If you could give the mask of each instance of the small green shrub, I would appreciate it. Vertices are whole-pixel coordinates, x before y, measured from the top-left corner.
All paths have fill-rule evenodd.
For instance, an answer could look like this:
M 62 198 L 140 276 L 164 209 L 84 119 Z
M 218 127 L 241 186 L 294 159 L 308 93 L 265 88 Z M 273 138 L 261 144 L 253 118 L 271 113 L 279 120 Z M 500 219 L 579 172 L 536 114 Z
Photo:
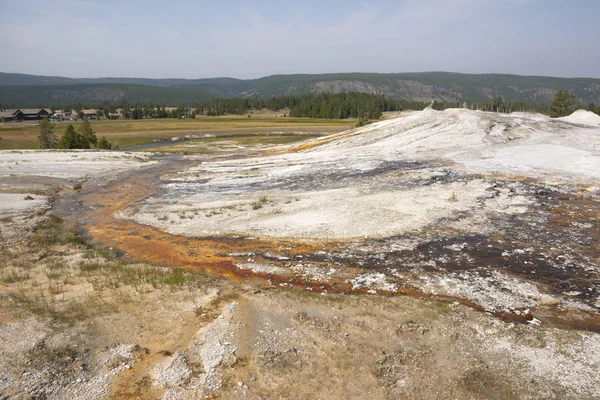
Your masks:
M 360 118 L 355 125 L 356 128 L 362 127 L 368 125 L 372 123 L 373 122 L 369 120 L 364 118 Z
M 0 282 L 4 283 L 5 284 L 12 284 L 22 282 L 27 280 L 30 279 L 30 275 L 28 273 L 22 274 L 20 274 L 14 271 L 1 275 L 3 276 L 0 278 Z
M 262 195 L 257 201 L 252 204 L 252 208 L 253 210 L 257 210 L 263 207 L 263 205 L 267 203 L 268 202 L 268 198 L 266 195 Z
M 79 235 L 77 228 L 69 228 L 65 229 L 63 220 L 59 217 L 51 214 L 46 221 L 40 223 L 35 229 L 32 238 L 32 242 L 38 245 L 45 246 L 56 244 L 71 244 L 87 246 L 87 242 L 82 238 Z

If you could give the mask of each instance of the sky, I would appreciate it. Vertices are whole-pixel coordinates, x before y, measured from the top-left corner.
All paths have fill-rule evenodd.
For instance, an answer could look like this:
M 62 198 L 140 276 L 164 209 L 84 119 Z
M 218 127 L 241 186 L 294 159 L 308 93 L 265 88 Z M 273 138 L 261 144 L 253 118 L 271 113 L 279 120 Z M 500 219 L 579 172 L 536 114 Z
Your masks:
M 352 72 L 405 72 L 444 71 L 468 73 L 501 73 L 569 77 L 600 77 L 600 0 L 409 0 L 359 1 L 355 0 L 253 1 L 55 0 L 0 0 L 0 35 L 2 46 L 0 71 L 41 75 L 81 77 L 209 78 L 226 76 L 246 79 L 278 74 Z

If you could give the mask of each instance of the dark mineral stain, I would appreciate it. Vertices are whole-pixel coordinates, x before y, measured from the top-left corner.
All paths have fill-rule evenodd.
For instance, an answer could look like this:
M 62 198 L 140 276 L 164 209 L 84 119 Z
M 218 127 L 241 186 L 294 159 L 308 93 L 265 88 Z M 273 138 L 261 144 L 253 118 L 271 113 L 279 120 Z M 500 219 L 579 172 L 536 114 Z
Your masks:
M 58 199 L 55 207 L 57 212 L 72 217 L 82 224 L 88 236 L 99 245 L 114 247 L 137 259 L 161 265 L 228 276 L 237 279 L 255 279 L 268 283 L 268 287 L 292 286 L 298 289 L 332 293 L 362 293 L 367 289 L 354 290 L 345 278 L 321 281 L 302 278 L 290 270 L 291 264 L 300 262 L 334 266 L 349 271 L 380 271 L 398 282 L 390 272 L 447 273 L 473 271 L 484 276 L 492 271 L 502 271 L 512 276 L 545 285 L 553 293 L 561 295 L 565 292 L 594 308 L 600 282 L 600 237 L 599 228 L 600 202 L 594 198 L 577 194 L 572 188 L 561 191 L 556 188 L 525 180 L 516 188 L 509 186 L 511 191 L 536 200 L 527 213 L 512 215 L 499 214 L 490 221 L 494 233 L 489 235 L 463 235 L 451 230 L 452 222 L 423 231 L 416 248 L 408 250 L 394 250 L 396 242 L 416 239 L 411 236 L 359 240 L 343 242 L 322 242 L 297 240 L 257 239 L 242 236 L 190 238 L 169 234 L 154 228 L 114 218 L 113 214 L 159 193 L 162 175 L 174 173 L 199 163 L 177 157 L 164 157 L 159 165 L 141 171 L 129 172 L 103 187 L 86 186 L 80 193 L 73 193 Z M 255 183 L 261 189 L 284 188 L 288 190 L 346 185 L 344 179 L 368 180 L 386 173 L 430 167 L 434 164 L 403 162 L 397 163 L 381 163 L 380 167 L 367 172 L 358 171 L 341 173 L 334 168 L 326 168 L 310 182 L 287 180 L 271 184 Z M 555 320 L 578 329 L 597 331 L 600 326 L 599 318 L 588 315 L 577 319 L 570 319 L 555 311 L 545 317 L 549 320 Z M 399 284 L 398 294 L 431 299 L 444 302 L 457 302 L 483 312 L 482 307 L 467 300 L 451 296 L 436 296 Z M 282 275 L 254 273 L 250 270 L 236 268 L 235 263 L 244 262 L 249 255 L 257 261 L 276 265 L 291 273 Z M 496 316 L 506 321 L 523 323 L 533 319 L 530 312 L 495 312 Z M 427 181 L 411 183 L 421 185 L 477 178 L 449 172 Z M 497 196 L 501 188 L 513 182 L 494 177 L 489 197 Z M 70 207 L 74 200 L 83 200 L 81 211 L 73 216 Z M 204 181 L 199 179 L 194 186 L 202 185 Z M 379 294 L 392 295 L 379 290 Z

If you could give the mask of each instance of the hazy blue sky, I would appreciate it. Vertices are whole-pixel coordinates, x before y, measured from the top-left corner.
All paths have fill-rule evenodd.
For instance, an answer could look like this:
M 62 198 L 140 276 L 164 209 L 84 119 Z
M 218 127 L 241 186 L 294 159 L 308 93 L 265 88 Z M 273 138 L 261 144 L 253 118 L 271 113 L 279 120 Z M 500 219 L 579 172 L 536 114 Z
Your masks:
M 175 77 L 192 78 L 226 76 L 249 78 L 288 73 L 452 71 L 471 73 L 497 72 L 535 75 L 600 77 L 600 0 L 479 0 L 313 1 L 202 1 L 24 0 L 16 1 L 0 0 L 0 35 L 2 46 L 0 71 L 78 77 L 124 76 L 137 77 Z

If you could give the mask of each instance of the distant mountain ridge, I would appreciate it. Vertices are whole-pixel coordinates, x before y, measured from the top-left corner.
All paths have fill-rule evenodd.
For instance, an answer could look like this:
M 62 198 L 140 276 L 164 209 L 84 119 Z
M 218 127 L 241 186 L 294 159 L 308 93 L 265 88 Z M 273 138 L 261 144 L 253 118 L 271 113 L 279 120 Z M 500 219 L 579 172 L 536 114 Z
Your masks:
M 354 91 L 382 95 L 397 99 L 421 101 L 479 102 L 496 97 L 502 97 L 506 100 L 540 104 L 549 104 L 558 90 L 567 89 L 575 94 L 582 103 L 600 103 L 600 79 L 590 78 L 564 78 L 495 74 L 468 74 L 437 72 L 381 74 L 377 73 L 354 73 L 274 75 L 262 78 L 245 80 L 232 78 L 183 79 L 113 78 L 70 78 L 7 73 L 0 73 L 0 104 L 15 106 L 39 106 L 80 102 L 86 104 L 126 101 L 149 101 L 177 104 L 197 103 L 215 97 L 263 98 L 323 92 L 337 93 Z
M 120 104 L 124 102 L 135 103 L 145 103 L 152 102 L 164 104 L 191 104 L 205 102 L 215 97 L 205 93 L 184 90 L 168 87 L 133 84 L 108 83 L 104 84 L 95 83 L 92 84 L 29 85 L 0 85 L 0 108 L 39 107 L 47 107 L 79 104 L 86 105 L 98 105 L 104 103 Z

